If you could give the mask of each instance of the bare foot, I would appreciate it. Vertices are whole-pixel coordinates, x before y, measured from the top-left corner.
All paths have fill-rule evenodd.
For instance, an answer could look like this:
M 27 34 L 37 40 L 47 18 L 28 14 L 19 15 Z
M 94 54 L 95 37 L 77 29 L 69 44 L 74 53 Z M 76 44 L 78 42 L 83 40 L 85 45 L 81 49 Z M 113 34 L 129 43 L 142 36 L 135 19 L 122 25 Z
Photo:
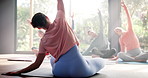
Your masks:
M 101 56 L 98 55 L 92 54 L 92 58 L 97 58 Z
M 146 60 L 134 60 L 137 62 L 141 62 L 146 63 L 148 61 Z
M 119 58 L 115 56 L 114 57 L 109 60 L 117 60 Z

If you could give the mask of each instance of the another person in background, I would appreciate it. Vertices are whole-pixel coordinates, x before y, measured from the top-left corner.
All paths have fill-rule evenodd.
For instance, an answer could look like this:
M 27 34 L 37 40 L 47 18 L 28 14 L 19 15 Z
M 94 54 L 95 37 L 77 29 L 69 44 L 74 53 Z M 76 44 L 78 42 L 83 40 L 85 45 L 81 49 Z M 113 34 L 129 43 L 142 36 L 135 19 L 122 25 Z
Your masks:
M 92 41 L 88 48 L 83 54 L 84 55 L 89 56 L 87 55 L 91 56 L 90 55 L 93 57 L 109 58 L 112 58 L 116 52 L 116 50 L 114 49 L 109 49 L 109 42 L 106 37 L 103 36 L 95 33 L 93 30 L 89 30 L 88 33 L 88 34 L 91 38 Z
M 45 33 L 41 30 L 38 30 L 38 35 L 41 39 L 43 37 Z
M 34 54 L 35 52 L 36 57 L 38 55 L 39 49 L 36 47 L 32 47 L 31 49 Z M 38 30 L 38 36 L 40 37 L 39 42 L 40 40 L 44 35 L 45 34 L 42 30 Z M 49 55 L 49 53 L 45 54 L 48 55 Z
M 33 53 L 37 56 L 38 55 L 38 51 L 39 51 L 37 47 L 32 47 L 31 49 Z
M 128 24 L 128 28 L 127 31 L 120 27 L 117 27 L 114 29 L 115 33 L 119 35 L 120 36 L 119 40 L 121 51 L 116 55 L 118 56 L 112 59 L 115 60 L 119 58 L 123 60 L 124 61 L 129 61 L 127 62 L 135 61 L 142 62 L 146 62 L 148 58 L 148 53 L 143 53 L 140 48 L 140 44 L 138 39 L 135 33 L 134 33 L 131 19 L 130 15 L 125 4 L 123 3 L 125 2 L 121 2 L 121 4 L 126 13 L 127 17 Z

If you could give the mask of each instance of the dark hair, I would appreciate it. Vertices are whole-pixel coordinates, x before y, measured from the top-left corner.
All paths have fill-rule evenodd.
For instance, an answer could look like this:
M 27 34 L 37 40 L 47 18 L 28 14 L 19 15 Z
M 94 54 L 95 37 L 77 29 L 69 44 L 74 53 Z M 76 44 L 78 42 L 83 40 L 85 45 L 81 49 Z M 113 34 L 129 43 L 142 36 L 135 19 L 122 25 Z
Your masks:
M 31 23 L 34 28 L 46 28 L 47 20 L 46 21 L 46 16 L 42 13 L 38 12 L 40 13 L 37 13 L 33 16 L 32 21 Z

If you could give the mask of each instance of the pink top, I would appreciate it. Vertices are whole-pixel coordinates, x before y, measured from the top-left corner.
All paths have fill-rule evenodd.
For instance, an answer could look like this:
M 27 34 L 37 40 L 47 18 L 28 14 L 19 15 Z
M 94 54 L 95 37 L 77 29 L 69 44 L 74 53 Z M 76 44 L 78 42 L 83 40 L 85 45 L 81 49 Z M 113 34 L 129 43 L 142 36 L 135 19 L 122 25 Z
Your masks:
M 121 34 L 121 38 L 120 36 L 119 40 L 121 51 L 122 52 L 128 51 L 136 48 L 140 48 L 139 40 L 138 39 L 136 35 L 133 30 L 132 25 L 132 23 L 130 15 L 126 6 L 125 7 L 125 3 L 124 6 L 123 6 L 126 13 L 128 20 L 127 18 L 128 24 L 128 28 L 127 32 L 124 32 L 122 36 Z
M 65 18 L 65 16 L 63 12 L 62 11 L 58 11 L 56 18 L 52 24 L 52 26 L 51 24 L 47 30 L 46 30 L 45 34 L 41 40 L 39 49 L 39 53 L 44 53 L 48 52 L 56 59 L 55 62 L 59 60 L 57 59 L 61 58 L 59 57 L 64 54 L 71 48 L 75 45 L 77 44 L 78 46 L 79 44 L 78 40 L 73 31 L 67 22 Z
M 134 30 L 130 29 L 122 35 L 119 39 L 119 40 L 121 51 L 122 52 L 128 51 L 136 48 L 140 48 L 140 46 L 139 41 L 137 37 L 133 31 Z

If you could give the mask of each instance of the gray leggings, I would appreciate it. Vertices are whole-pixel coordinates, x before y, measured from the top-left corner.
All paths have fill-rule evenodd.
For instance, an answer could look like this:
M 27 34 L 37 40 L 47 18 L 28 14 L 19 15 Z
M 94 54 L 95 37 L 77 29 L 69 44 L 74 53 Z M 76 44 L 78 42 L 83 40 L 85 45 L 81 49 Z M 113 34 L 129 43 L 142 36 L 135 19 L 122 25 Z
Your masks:
M 139 49 L 141 48 L 137 48 L 126 52 L 120 52 L 117 54 L 118 58 L 122 59 L 124 61 L 128 61 L 128 62 L 132 61 L 141 60 L 147 60 L 148 58 L 148 53 L 144 53 Z

